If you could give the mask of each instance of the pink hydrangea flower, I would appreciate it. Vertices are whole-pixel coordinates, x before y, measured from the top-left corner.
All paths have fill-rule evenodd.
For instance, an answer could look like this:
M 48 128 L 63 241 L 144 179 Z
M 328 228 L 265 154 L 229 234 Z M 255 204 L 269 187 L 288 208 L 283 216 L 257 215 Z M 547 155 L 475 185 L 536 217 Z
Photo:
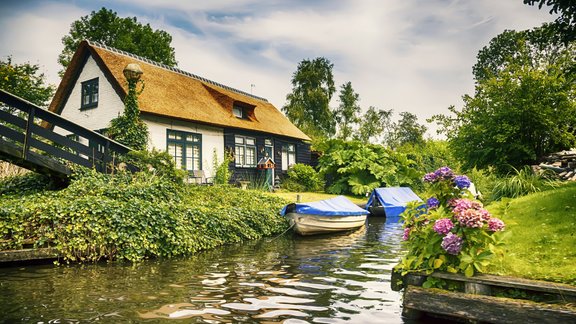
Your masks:
M 448 218 L 445 218 L 437 220 L 436 221 L 433 227 L 434 231 L 439 234 L 444 235 L 450 232 L 450 231 L 454 226 L 453 222 Z
M 401 238 L 405 241 L 409 239 L 409 237 L 411 229 L 410 227 L 406 227 L 404 230 L 403 237 Z
M 499 231 L 503 231 L 505 227 L 505 225 L 503 221 L 497 218 L 490 218 L 488 221 L 488 227 L 490 231 L 495 232 Z

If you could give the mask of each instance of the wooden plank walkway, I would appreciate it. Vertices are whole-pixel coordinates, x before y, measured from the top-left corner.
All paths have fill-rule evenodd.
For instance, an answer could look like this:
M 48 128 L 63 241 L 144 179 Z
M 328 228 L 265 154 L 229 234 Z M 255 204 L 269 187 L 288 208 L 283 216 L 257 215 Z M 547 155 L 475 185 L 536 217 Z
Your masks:
M 398 291 L 404 288 L 403 307 L 403 316 L 415 319 L 425 315 L 445 317 L 475 322 L 500 323 L 576 323 L 576 286 L 551 282 L 504 276 L 481 274 L 470 277 L 458 274 L 442 273 L 433 273 L 429 275 L 421 273 L 412 273 L 402 277 L 398 272 L 393 271 L 392 282 L 392 289 Z M 441 279 L 449 283 L 451 290 L 421 287 L 428 277 Z

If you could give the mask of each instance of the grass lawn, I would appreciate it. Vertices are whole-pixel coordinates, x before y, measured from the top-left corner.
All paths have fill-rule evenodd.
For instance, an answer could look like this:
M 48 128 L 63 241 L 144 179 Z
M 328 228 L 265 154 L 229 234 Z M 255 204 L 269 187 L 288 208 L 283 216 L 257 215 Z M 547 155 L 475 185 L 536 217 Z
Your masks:
M 563 185 L 556 189 L 533 194 L 515 199 L 503 201 L 486 206 L 494 216 L 501 218 L 506 224 L 506 230 L 513 232 L 505 247 L 506 253 L 503 262 L 492 269 L 494 273 L 566 283 L 576 285 L 576 183 L 572 182 Z
M 291 202 L 297 202 L 297 195 L 300 195 L 301 202 L 309 202 L 327 199 L 333 198 L 337 196 L 337 195 L 322 193 L 305 192 L 301 193 L 289 192 L 276 192 L 272 194 L 274 195 L 283 198 Z M 366 197 L 344 196 L 356 204 L 365 204 L 369 199 Z

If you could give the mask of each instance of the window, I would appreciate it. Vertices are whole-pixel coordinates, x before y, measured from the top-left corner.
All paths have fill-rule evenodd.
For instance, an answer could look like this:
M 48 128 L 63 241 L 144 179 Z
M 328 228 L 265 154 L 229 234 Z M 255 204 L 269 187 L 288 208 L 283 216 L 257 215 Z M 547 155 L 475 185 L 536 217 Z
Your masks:
M 274 159 L 274 150 L 273 143 L 272 139 L 265 139 L 264 154 L 264 155 Z
M 167 130 L 167 151 L 174 159 L 176 167 L 189 171 L 198 170 L 202 170 L 201 161 L 201 134 L 192 133 L 172 130 Z
M 99 95 L 98 90 L 98 78 L 94 78 L 96 79 L 89 80 L 82 83 L 81 109 L 95 108 L 98 104 Z
M 238 118 L 242 118 L 241 119 L 245 116 L 244 115 L 242 107 L 238 106 L 239 105 L 234 105 L 233 108 L 233 115 Z
M 256 150 L 255 139 L 250 137 L 239 136 L 235 136 L 235 163 L 237 167 L 256 167 Z
M 289 166 L 290 166 L 296 163 L 296 158 L 295 145 L 293 144 L 285 144 L 282 149 L 282 170 L 288 170 Z

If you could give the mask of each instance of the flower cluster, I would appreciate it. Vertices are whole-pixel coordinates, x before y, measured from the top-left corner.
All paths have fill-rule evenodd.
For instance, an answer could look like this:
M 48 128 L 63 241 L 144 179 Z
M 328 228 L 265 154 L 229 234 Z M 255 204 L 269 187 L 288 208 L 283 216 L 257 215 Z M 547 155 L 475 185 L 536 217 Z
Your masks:
M 471 182 L 467 176 L 463 175 L 459 175 L 454 178 L 454 182 L 456 186 L 460 189 L 466 189 L 470 187 L 471 183 Z
M 426 204 L 428 209 L 433 209 L 439 207 L 440 203 L 440 202 L 437 198 L 433 197 L 432 197 L 428 199 Z
M 451 219 L 447 218 L 441 218 L 443 219 L 436 220 L 436 221 L 433 227 L 434 231 L 439 234 L 444 235 L 448 234 L 454 226 L 454 225 Z
M 464 175 L 455 175 L 453 171 L 448 167 L 441 167 L 435 171 L 427 174 L 424 176 L 423 181 L 429 183 L 435 183 L 443 181 L 451 181 L 457 188 L 462 189 L 466 189 L 470 187 L 471 183 L 470 179 Z
M 490 213 L 486 210 L 485 210 L 480 202 L 473 201 L 466 199 L 459 199 L 452 202 L 454 206 L 452 211 L 456 220 L 465 227 L 476 228 L 480 228 L 491 219 Z
M 417 212 L 416 208 L 404 213 L 404 232 L 403 239 L 409 247 L 408 256 L 402 259 L 406 262 L 403 267 L 408 270 L 447 271 L 456 272 L 461 271 L 468 275 L 472 275 L 476 271 L 481 271 L 489 263 L 489 259 L 496 253 L 495 246 L 501 244 L 496 235 L 506 227 L 503 221 L 494 217 L 486 210 L 481 202 L 463 197 L 470 197 L 464 190 L 470 187 L 471 183 L 469 178 L 464 175 L 456 175 L 449 167 L 443 167 L 424 176 L 424 181 L 429 187 L 429 191 L 433 196 L 426 200 L 427 212 L 423 214 Z
M 424 181 L 427 182 L 432 183 L 444 180 L 452 180 L 455 176 L 453 171 L 448 167 L 442 167 L 435 171 L 436 172 L 429 173 L 424 176 Z
M 452 255 L 457 255 L 461 252 L 463 242 L 462 238 L 452 233 L 448 233 L 442 240 L 441 247 L 448 253 Z

